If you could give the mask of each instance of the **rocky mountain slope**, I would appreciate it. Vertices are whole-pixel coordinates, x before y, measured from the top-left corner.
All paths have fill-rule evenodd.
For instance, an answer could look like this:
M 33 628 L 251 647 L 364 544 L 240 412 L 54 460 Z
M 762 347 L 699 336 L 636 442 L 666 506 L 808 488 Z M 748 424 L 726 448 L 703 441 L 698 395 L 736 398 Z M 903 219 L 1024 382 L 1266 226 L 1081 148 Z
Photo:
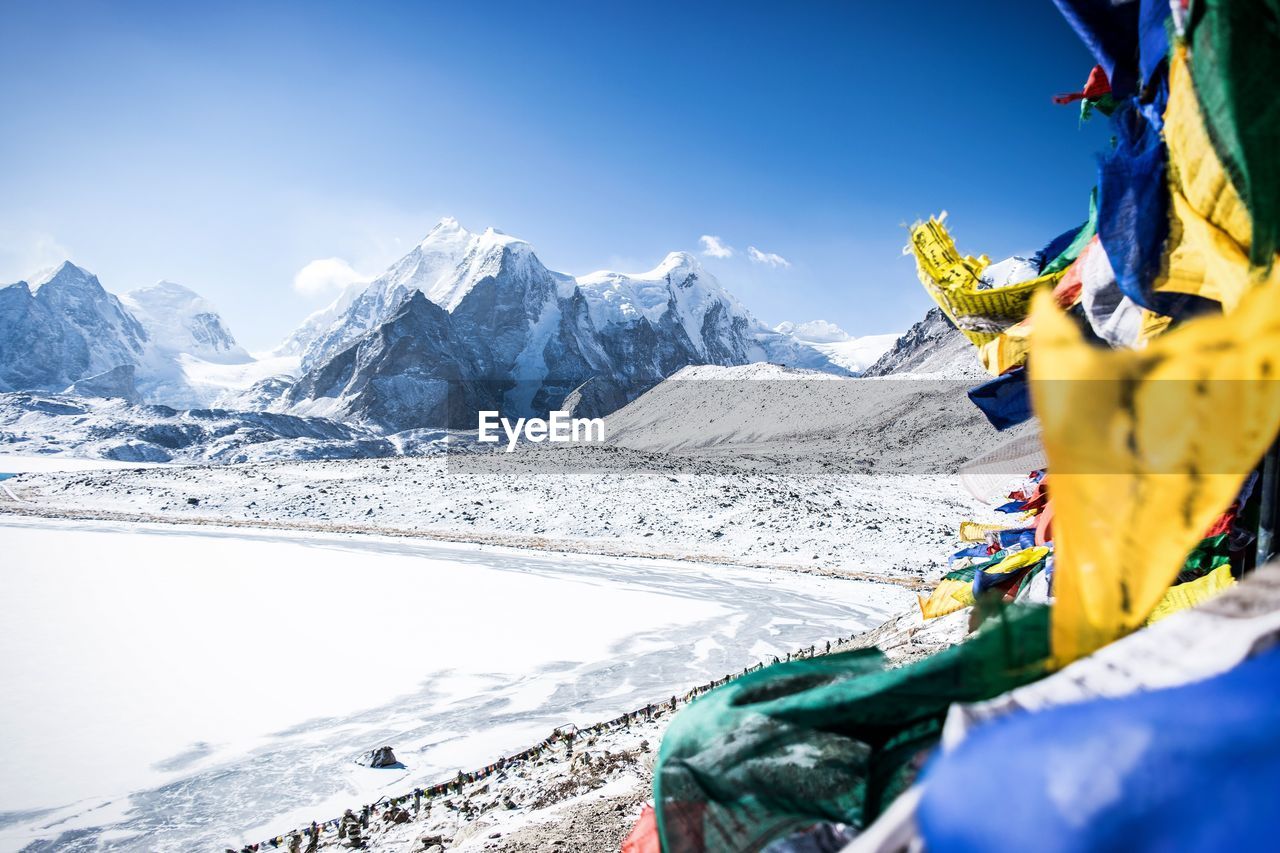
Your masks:
M 847 378 L 765 364 L 727 367 L 707 366 L 687 367 L 604 420 L 608 444 L 637 451 L 671 453 L 716 459 L 747 467 L 786 459 L 788 470 L 848 472 L 891 476 L 910 473 L 947 475 L 1002 438 L 965 396 L 973 381 L 896 372 L 876 378 Z M 912 361 L 928 359 L 921 352 Z
M 415 291 L 400 306 L 392 318 L 301 377 L 284 393 L 283 404 L 291 411 L 346 421 L 369 423 L 391 432 L 421 426 L 451 426 L 475 429 L 476 411 L 496 408 L 500 386 L 475 379 L 475 372 L 484 362 L 484 353 L 454 332 L 454 322 L 444 309 L 429 301 L 420 291 Z
M 876 377 L 905 375 L 924 378 L 973 380 L 990 379 L 982 367 L 972 346 L 955 328 L 938 308 L 934 307 L 905 333 L 874 363 L 863 372 L 864 377 Z
M 171 462 L 229 463 L 281 459 L 307 459 L 391 456 L 400 451 L 397 445 L 368 431 L 323 419 L 264 412 L 235 412 L 217 409 L 176 410 L 169 407 L 131 403 L 119 398 L 87 397 L 36 392 L 0 393 L 0 454 L 36 455 L 57 453 L 130 462 Z M 96 393 L 102 389 L 83 380 L 74 387 L 84 393 Z M 96 378 L 105 381 L 113 375 L 131 370 L 123 366 Z

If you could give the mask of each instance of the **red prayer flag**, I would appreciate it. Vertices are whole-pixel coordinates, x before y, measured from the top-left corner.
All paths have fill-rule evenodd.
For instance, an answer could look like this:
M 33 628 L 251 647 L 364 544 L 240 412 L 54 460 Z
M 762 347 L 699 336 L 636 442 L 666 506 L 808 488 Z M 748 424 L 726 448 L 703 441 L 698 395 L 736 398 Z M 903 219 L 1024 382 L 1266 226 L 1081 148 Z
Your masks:
M 1084 88 L 1081 92 L 1066 93 L 1053 96 L 1053 102 L 1059 104 L 1066 104 L 1085 99 L 1093 100 L 1111 92 L 1111 87 L 1105 71 L 1100 65 L 1095 65 L 1091 71 Z

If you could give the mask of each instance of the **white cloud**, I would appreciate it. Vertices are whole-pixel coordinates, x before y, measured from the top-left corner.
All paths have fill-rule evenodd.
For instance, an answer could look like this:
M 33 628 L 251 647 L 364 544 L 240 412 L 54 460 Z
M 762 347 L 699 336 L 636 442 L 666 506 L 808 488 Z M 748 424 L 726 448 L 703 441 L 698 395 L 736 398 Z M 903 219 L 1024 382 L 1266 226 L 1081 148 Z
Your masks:
M 763 252 L 753 246 L 749 246 L 747 250 L 747 255 L 753 263 L 768 265 L 774 267 L 791 267 L 790 262 L 781 256 L 775 253 L 769 253 Z
M 35 231 L 12 231 L 0 229 L 0 284 L 6 284 L 20 279 L 35 280 L 44 272 L 50 270 L 71 258 L 72 252 L 51 234 Z
M 703 235 L 699 238 L 703 247 L 702 254 L 715 258 L 728 258 L 733 256 L 735 252 L 733 248 L 725 244 L 718 236 L 708 235 Z
M 828 343 L 841 342 L 850 340 L 848 333 L 833 323 L 823 320 L 815 320 L 799 324 L 785 323 L 779 326 L 775 331 L 783 332 L 783 326 L 789 327 L 784 333 L 793 335 L 798 340 L 814 343 Z
M 367 282 L 370 277 L 360 273 L 342 258 L 329 258 L 313 260 L 300 269 L 294 276 L 293 285 L 294 290 L 306 296 L 319 296 L 338 291 L 354 283 Z

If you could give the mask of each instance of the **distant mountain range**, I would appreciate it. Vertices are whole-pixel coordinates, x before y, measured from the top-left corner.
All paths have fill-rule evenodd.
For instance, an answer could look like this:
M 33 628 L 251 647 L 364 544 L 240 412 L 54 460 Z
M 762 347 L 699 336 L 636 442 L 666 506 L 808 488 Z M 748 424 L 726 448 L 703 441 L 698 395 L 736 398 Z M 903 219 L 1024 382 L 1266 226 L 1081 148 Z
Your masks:
M 686 365 L 772 361 L 848 375 L 852 372 L 815 346 L 762 325 L 688 253 L 671 253 L 652 271 L 636 274 L 600 272 L 577 278 L 547 269 L 528 243 L 491 228 L 476 234 L 445 218 L 411 251 L 371 284 L 344 292 L 332 305 L 313 315 L 284 343 L 283 352 L 299 356 L 303 374 L 280 401 L 284 409 L 373 424 L 388 430 L 461 424 L 451 416 L 462 411 L 471 422 L 478 404 L 523 416 L 559 408 L 567 396 L 588 381 L 592 383 L 590 414 L 606 414 Z
M 895 341 L 896 334 L 853 339 L 829 323 L 784 324 L 772 330 L 759 321 L 689 253 L 673 252 L 651 271 L 640 273 L 599 272 L 577 278 L 547 269 L 528 243 L 493 229 L 473 234 L 448 217 L 375 281 L 346 289 L 332 305 L 310 316 L 268 357 L 254 358 L 239 345 L 212 305 L 185 287 L 167 281 L 117 297 L 104 289 L 96 276 L 69 262 L 36 280 L 0 287 L 0 392 L 53 392 L 186 409 L 211 407 L 325 418 L 381 434 L 440 427 L 473 428 L 476 408 L 495 408 L 516 415 L 544 414 L 571 401 L 579 414 L 606 415 L 685 366 L 770 362 L 847 376 L 859 373 Z
M 105 290 L 96 276 L 68 261 L 34 280 L 0 287 L 0 391 L 67 391 L 86 396 L 113 397 L 190 408 L 210 405 L 230 391 L 262 378 L 259 374 L 290 368 L 276 360 L 258 361 L 238 345 L 213 306 L 193 291 L 168 281 L 117 296 Z

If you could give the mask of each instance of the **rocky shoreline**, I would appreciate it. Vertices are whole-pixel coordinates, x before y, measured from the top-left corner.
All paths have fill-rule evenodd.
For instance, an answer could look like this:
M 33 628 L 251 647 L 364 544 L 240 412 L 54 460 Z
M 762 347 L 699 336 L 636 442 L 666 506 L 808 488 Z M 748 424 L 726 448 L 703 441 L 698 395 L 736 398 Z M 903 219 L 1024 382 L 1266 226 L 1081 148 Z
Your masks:
M 502 762 L 502 767 L 480 778 L 458 783 L 442 796 L 421 799 L 416 807 L 410 791 L 400 804 L 380 802 L 370 812 L 362 837 L 368 851 L 408 851 L 481 850 L 517 853 L 550 850 L 615 853 L 651 797 L 652 773 L 659 743 L 673 715 L 668 701 L 574 733 L 544 741 L 530 757 Z M 924 624 L 917 610 L 906 612 L 865 633 L 832 641 L 830 654 L 876 646 L 898 667 L 958 643 L 967 634 L 969 614 L 966 609 Z M 350 843 L 331 826 L 322 831 L 316 850 L 350 849 Z M 291 835 L 279 836 L 278 849 L 291 850 Z M 308 834 L 299 831 L 299 849 L 308 849 Z M 277 848 L 270 839 L 258 850 Z M 812 649 L 813 654 L 828 654 L 826 647 Z M 352 815 L 360 815 L 362 807 L 353 804 Z

